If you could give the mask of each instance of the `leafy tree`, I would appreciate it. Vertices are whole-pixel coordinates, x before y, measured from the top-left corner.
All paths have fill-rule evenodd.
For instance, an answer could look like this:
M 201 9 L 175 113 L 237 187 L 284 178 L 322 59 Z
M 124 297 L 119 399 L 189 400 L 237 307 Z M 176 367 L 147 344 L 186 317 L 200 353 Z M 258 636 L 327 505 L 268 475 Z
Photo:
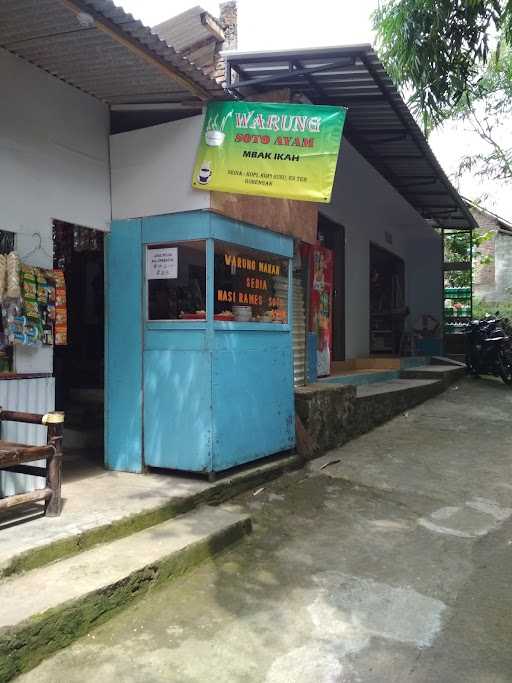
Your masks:
M 387 0 L 374 14 L 374 26 L 376 30 L 379 53 L 395 83 L 413 90 L 411 102 L 417 114 L 422 114 L 425 130 L 445 119 L 466 93 L 471 93 L 476 87 L 480 79 L 482 67 L 487 65 L 492 54 L 491 43 L 493 36 L 498 40 L 510 38 L 512 34 L 512 0 Z
M 510 122 L 512 118 L 512 49 L 507 46 L 502 46 L 499 54 L 490 61 L 480 79 L 471 92 L 464 94 L 454 112 L 454 118 L 468 125 L 473 132 L 480 138 L 483 144 L 480 151 L 467 154 L 460 162 L 458 173 L 459 178 L 464 172 L 470 172 L 476 176 L 490 178 L 500 181 L 512 179 L 512 149 L 506 145 L 506 141 L 510 134 Z
M 494 236 L 493 231 L 487 231 L 477 230 L 473 231 L 472 246 L 471 245 L 471 238 L 469 232 L 453 230 L 445 232 L 444 251 L 444 257 L 446 262 L 468 262 L 473 258 L 473 268 L 478 264 L 483 265 L 490 262 L 491 257 L 484 255 L 480 252 L 479 247 Z M 471 282 L 472 270 L 463 270 L 461 271 L 447 271 L 445 274 L 445 283 L 447 286 L 458 287 L 470 286 Z
M 379 53 L 391 76 L 404 93 L 412 93 L 409 103 L 416 117 L 421 120 L 426 134 L 448 117 L 469 126 L 482 142 L 481 146 L 461 159 L 457 175 L 459 180 L 464 173 L 470 172 L 474 175 L 499 180 L 512 180 L 512 150 L 507 142 L 510 138 L 509 122 L 512 114 L 512 46 L 512 0 L 386 0 L 374 14 L 374 26 L 376 30 Z

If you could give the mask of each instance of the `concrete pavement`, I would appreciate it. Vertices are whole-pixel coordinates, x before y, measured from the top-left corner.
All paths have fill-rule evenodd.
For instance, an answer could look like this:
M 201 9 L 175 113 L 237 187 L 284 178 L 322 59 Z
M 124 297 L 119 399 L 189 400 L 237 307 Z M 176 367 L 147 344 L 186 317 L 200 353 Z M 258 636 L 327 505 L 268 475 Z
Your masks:
M 512 676 L 512 391 L 494 380 L 463 381 L 440 396 L 314 462 L 306 470 L 291 473 L 239 497 L 236 504 L 253 516 L 254 533 L 246 541 L 169 585 L 160 588 L 19 679 L 25 683 L 76 683 L 86 680 L 197 683 L 201 682 L 288 683 L 379 683 L 407 681 L 413 683 L 509 683 Z

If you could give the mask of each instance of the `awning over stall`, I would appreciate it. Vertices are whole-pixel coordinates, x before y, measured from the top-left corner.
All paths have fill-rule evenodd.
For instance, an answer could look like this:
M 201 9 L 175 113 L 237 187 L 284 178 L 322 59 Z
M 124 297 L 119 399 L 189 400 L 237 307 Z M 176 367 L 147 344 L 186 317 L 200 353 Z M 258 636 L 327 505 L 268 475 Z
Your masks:
M 140 22 L 109 0 L 1 0 L 0 5 L 0 47 L 24 59 L 69 84 L 86 92 L 114 107 L 124 105 L 157 107 L 164 102 L 167 111 L 175 107 L 181 117 L 200 111 L 202 102 L 212 98 L 223 96 L 223 90 L 215 81 Z
M 448 179 L 405 103 L 370 45 L 269 52 L 233 52 L 224 54 L 227 61 L 227 86 L 236 95 L 246 98 L 281 88 L 289 88 L 293 94 L 306 96 L 312 103 L 347 106 L 348 113 L 344 134 L 350 142 L 424 218 L 439 226 L 458 228 L 476 228 L 476 223 L 461 198 Z

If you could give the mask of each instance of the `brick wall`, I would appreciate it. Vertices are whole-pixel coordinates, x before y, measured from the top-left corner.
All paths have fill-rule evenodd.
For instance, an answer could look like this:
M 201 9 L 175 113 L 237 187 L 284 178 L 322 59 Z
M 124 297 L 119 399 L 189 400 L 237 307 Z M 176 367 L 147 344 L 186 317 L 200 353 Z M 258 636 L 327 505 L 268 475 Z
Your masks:
M 485 265 L 478 263 L 475 266 L 473 275 L 474 277 L 475 293 L 477 297 L 494 288 L 495 278 L 495 268 L 494 264 L 495 250 L 495 237 L 498 226 L 496 219 L 481 211 L 475 208 L 470 208 L 471 212 L 479 227 L 478 232 L 480 234 L 486 233 L 490 230 L 494 231 L 494 237 L 481 245 L 478 250 L 482 255 L 491 257 L 490 262 Z

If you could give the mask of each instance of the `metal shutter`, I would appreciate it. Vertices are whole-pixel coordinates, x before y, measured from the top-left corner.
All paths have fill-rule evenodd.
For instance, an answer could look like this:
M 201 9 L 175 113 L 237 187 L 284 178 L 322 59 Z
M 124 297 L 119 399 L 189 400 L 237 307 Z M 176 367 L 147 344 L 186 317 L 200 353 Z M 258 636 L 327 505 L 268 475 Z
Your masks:
M 300 274 L 293 275 L 293 318 L 292 322 L 293 352 L 293 356 L 294 386 L 302 386 L 306 384 L 306 331 L 305 314 L 304 289 Z M 274 282 L 276 296 L 286 296 L 287 280 L 283 278 L 275 278 Z

